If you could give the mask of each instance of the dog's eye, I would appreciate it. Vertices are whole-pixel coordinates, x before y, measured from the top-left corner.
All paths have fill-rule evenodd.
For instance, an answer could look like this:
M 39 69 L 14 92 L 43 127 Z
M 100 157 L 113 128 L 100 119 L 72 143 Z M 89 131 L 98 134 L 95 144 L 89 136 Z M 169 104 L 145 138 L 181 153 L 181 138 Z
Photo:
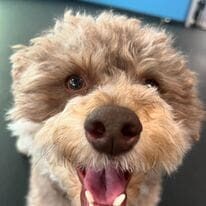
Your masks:
M 78 90 L 82 89 L 85 85 L 84 79 L 80 76 L 78 75 L 70 75 L 67 80 L 66 85 L 68 89 L 74 90 Z
M 149 86 L 147 87 L 152 87 L 159 88 L 159 84 L 156 80 L 152 79 L 147 79 L 144 81 L 145 85 Z

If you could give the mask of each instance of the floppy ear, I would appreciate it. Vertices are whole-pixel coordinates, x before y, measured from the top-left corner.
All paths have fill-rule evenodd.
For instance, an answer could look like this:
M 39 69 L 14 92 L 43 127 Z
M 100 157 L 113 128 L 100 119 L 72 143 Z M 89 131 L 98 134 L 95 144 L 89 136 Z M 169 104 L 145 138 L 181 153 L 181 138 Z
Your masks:
M 196 142 L 198 142 L 200 138 L 200 133 L 198 132 L 192 136 L 193 140 Z
M 206 114 L 205 109 L 204 111 L 202 104 L 200 108 L 199 108 L 201 113 L 199 117 L 198 121 L 195 125 L 194 123 L 194 126 L 196 130 L 192 135 L 193 140 L 196 142 L 198 142 L 200 138 L 200 134 L 203 121 L 205 120 Z
M 190 118 L 186 120 L 191 131 L 191 135 L 192 139 L 196 142 L 199 141 L 202 124 L 205 119 L 206 115 L 206 112 L 203 103 L 199 97 L 199 94 L 197 86 L 198 82 L 197 74 L 188 69 L 193 78 L 193 80 L 190 79 L 189 77 L 187 78 L 188 82 L 192 81 L 192 86 L 191 90 L 189 91 L 190 93 L 190 103 L 187 108 L 188 112 L 188 114 Z
M 19 80 L 20 77 L 22 73 L 26 70 L 29 65 L 28 52 L 28 47 L 23 45 L 16 45 L 12 47 L 14 54 L 10 57 L 10 61 L 12 65 L 12 70 L 11 72 L 13 80 Z

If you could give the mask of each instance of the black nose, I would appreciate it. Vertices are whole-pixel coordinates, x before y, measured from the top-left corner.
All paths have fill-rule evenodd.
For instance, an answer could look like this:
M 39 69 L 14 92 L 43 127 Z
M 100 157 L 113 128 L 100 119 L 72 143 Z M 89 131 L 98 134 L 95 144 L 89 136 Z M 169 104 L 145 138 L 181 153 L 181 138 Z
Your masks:
M 140 134 L 142 130 L 142 125 L 139 119 L 135 113 L 129 109 L 124 107 L 108 105 L 109 106 L 103 106 L 99 107 L 91 112 L 87 117 L 85 121 L 84 126 L 87 138 L 89 142 L 97 151 L 111 155 L 118 155 L 125 152 L 129 151 L 137 142 L 139 140 Z

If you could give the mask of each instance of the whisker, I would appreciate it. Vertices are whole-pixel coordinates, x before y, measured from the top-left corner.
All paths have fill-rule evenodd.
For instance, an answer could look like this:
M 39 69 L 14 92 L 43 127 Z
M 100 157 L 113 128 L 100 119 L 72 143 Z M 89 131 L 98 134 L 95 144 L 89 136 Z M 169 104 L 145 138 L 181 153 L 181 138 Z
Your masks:
M 45 152 L 42 153 L 42 154 L 36 161 L 33 165 L 32 167 L 35 168 L 42 159 L 43 158 L 47 155 L 52 151 L 53 151 L 53 150 L 55 147 L 55 145 L 52 145 L 48 147 L 45 151 Z

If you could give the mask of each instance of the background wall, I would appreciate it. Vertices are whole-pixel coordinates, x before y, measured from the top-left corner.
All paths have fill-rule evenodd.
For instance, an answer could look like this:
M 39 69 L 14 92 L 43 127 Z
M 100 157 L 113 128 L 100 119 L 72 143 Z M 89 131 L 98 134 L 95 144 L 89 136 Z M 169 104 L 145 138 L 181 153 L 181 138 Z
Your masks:
M 88 2 L 92 2 L 98 4 L 106 5 L 128 10 L 150 15 L 159 17 L 163 18 L 167 18 L 178 21 L 183 22 L 186 20 L 190 6 L 192 0 L 82 0 Z

